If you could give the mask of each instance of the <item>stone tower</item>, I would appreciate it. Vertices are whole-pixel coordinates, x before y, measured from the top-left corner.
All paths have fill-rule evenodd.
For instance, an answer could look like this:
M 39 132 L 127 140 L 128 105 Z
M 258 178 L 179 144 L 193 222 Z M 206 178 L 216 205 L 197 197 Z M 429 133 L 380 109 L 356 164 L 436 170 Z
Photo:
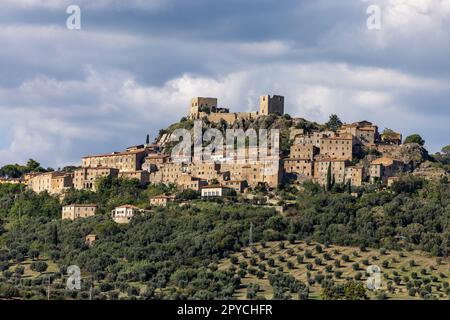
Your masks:
M 217 108 L 218 99 L 216 98 L 195 97 L 191 99 L 191 103 L 188 117 L 191 119 L 198 119 L 201 112 L 209 111 L 210 112 L 215 112 Z
M 265 95 L 260 97 L 260 109 L 259 114 L 262 115 L 276 114 L 283 115 L 284 113 L 284 97 L 282 96 L 275 95 L 272 97 L 269 95 Z

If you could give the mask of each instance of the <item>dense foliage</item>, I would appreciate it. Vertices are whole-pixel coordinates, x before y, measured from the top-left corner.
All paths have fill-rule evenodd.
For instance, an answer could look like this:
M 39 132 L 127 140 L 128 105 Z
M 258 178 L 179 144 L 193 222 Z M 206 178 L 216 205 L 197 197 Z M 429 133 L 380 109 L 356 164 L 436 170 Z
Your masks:
M 358 198 L 344 186 L 334 186 L 329 192 L 312 183 L 304 184 L 299 191 L 294 187 L 285 187 L 270 195 L 267 190 L 259 190 L 261 196 L 279 197 L 281 203 L 292 203 L 283 216 L 276 213 L 274 209 L 229 201 L 208 202 L 198 199 L 198 193 L 180 193 L 177 197 L 178 201 L 191 200 L 182 206 L 174 204 L 164 208 L 152 208 L 152 212 L 135 218 L 128 226 L 116 225 L 109 216 L 110 210 L 117 205 L 127 203 L 148 207 L 148 196 L 172 191 L 171 187 L 160 186 L 142 187 L 135 180 L 105 179 L 98 183 L 98 193 L 70 190 L 62 202 L 46 193 L 36 194 L 17 185 L 0 185 L 0 272 L 0 295 L 6 297 L 45 298 L 45 282 L 50 274 L 55 283 L 54 296 L 70 298 L 87 298 L 90 293 L 95 298 L 138 298 L 204 299 L 231 298 L 240 285 L 241 274 L 231 266 L 229 270 L 218 270 L 217 265 L 220 260 L 248 245 L 252 228 L 252 241 L 309 239 L 322 243 L 367 247 L 401 249 L 421 249 L 438 256 L 447 256 L 450 233 L 450 189 L 447 181 L 429 182 L 407 176 L 396 182 L 390 190 L 358 189 Z M 270 277 L 278 299 L 295 297 L 307 298 L 308 292 L 304 285 L 281 273 Z M 99 207 L 99 214 L 91 218 L 68 221 L 60 221 L 61 207 L 64 203 L 96 203 Z M 67 292 L 62 284 L 55 285 L 66 273 L 66 266 L 79 265 L 83 273 L 83 289 L 79 292 Z M 31 260 L 31 270 L 42 275 L 35 280 L 21 278 L 24 272 L 22 262 Z M 98 238 L 91 247 L 85 244 L 85 236 L 94 233 Z M 327 294 L 339 295 L 342 289 L 330 287 Z M 251 297 L 256 296 L 254 288 L 247 293 Z M 93 280 L 94 290 L 88 293 Z

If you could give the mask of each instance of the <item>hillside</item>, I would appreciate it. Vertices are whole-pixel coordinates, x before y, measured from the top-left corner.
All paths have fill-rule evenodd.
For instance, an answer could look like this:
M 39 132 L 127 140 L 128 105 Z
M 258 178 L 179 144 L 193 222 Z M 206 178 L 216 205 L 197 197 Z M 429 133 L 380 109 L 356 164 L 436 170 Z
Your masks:
M 350 269 L 355 261 L 364 269 L 364 258 L 368 255 L 370 264 L 389 260 L 389 280 L 394 280 L 394 270 L 402 278 L 416 272 L 425 290 L 424 278 L 431 278 L 431 295 L 441 298 L 450 292 L 445 283 L 448 278 L 448 243 L 450 219 L 450 199 L 448 183 L 427 181 L 411 177 L 401 181 L 393 190 L 383 191 L 366 189 L 359 197 L 350 196 L 346 190 L 335 189 L 327 192 L 313 184 L 304 184 L 300 190 L 288 187 L 275 191 L 274 198 L 291 203 L 290 207 L 281 215 L 271 208 L 244 201 L 219 199 L 211 201 L 201 200 L 191 194 L 189 203 L 184 202 L 185 193 L 177 194 L 177 201 L 165 208 L 152 208 L 151 212 L 135 217 L 129 225 L 117 225 L 110 219 L 110 211 L 116 204 L 125 203 L 144 206 L 149 196 L 167 190 L 164 186 L 141 186 L 133 181 L 106 179 L 100 183 L 98 193 L 72 190 L 64 201 L 97 204 L 100 212 L 93 217 L 71 221 L 60 221 L 61 205 L 58 199 L 45 193 L 37 194 L 18 185 L 0 185 L 0 272 L 0 298 L 29 299 L 45 299 L 49 276 L 51 280 L 51 299 L 89 299 L 91 282 L 93 299 L 224 299 L 235 297 L 242 298 L 254 277 L 227 268 L 231 256 L 238 256 L 238 262 L 249 249 L 250 237 L 257 244 L 256 248 L 274 259 L 276 267 L 283 266 L 284 275 L 276 281 L 290 281 L 287 260 L 296 260 L 298 254 L 304 255 L 307 263 L 314 261 L 311 277 L 347 253 L 351 262 L 342 262 L 342 277 L 355 276 Z M 64 285 L 67 276 L 66 267 L 77 264 L 81 269 L 83 280 L 82 291 L 67 290 Z M 293 282 L 298 293 L 306 284 L 306 263 L 299 264 L 294 262 L 294 274 L 301 282 Z M 272 292 L 268 283 L 268 267 L 261 282 L 261 295 L 271 298 Z M 329 248 L 322 246 L 332 259 L 328 262 L 323 253 L 316 255 L 314 243 L 330 244 Z M 407 298 L 405 288 L 399 285 L 399 296 L 387 293 L 386 298 Z M 293 242 L 293 256 L 285 249 L 277 249 L 278 241 L 284 241 L 287 249 L 292 246 L 285 241 Z M 97 234 L 97 239 L 91 247 L 84 242 L 87 234 Z M 322 288 L 314 284 L 310 298 L 318 298 Z M 353 252 L 365 248 L 378 248 L 359 253 L 360 257 L 353 256 Z M 269 196 L 265 190 L 255 191 L 257 197 Z M 425 293 L 418 292 L 414 297 L 433 298 Z M 305 257 L 307 248 L 311 251 L 314 258 Z M 265 241 L 273 253 L 260 246 Z M 323 261 L 319 267 L 314 260 L 319 257 Z M 431 270 L 440 257 L 442 264 Z M 379 253 L 381 248 L 386 248 L 388 255 Z M 415 260 L 414 268 L 408 266 L 410 260 Z M 279 260 L 278 255 L 285 256 L 286 262 Z M 29 268 L 35 261 L 35 272 Z M 327 282 L 328 288 L 333 289 L 332 283 Z M 375 254 L 380 260 L 372 261 Z M 259 254 L 254 253 L 257 264 Z M 400 258 L 400 250 L 406 256 Z
M 440 259 L 418 251 L 394 251 L 383 249 L 377 250 L 367 248 L 363 250 L 356 247 L 346 247 L 330 245 L 323 245 L 312 242 L 295 241 L 292 243 L 286 242 L 257 243 L 253 246 L 245 248 L 242 253 L 234 254 L 231 258 L 222 260 L 219 266 L 219 270 L 235 269 L 241 276 L 245 275 L 241 281 L 242 285 L 235 293 L 234 298 L 241 299 L 273 299 L 275 294 L 280 298 L 277 286 L 270 279 L 270 275 L 275 275 L 280 272 L 293 277 L 308 287 L 308 299 L 322 299 L 323 288 L 327 285 L 327 281 L 331 281 L 336 285 L 342 285 L 349 280 L 353 280 L 366 286 L 367 278 L 372 275 L 366 271 L 370 265 L 377 265 L 381 271 L 381 286 L 379 290 L 366 291 L 368 299 L 437 299 L 446 300 L 450 297 L 445 293 L 449 285 L 450 269 L 448 259 Z M 284 290 L 281 295 L 285 298 L 299 299 L 298 292 Z

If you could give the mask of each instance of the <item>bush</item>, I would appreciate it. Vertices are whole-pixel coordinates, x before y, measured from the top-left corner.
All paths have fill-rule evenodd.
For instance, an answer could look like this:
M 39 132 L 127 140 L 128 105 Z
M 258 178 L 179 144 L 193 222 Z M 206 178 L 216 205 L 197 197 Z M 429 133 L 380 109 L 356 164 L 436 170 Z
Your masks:
M 37 272 L 42 273 L 46 271 L 48 267 L 47 263 L 43 261 L 35 261 L 37 262 L 32 262 L 30 267 L 32 271 L 33 271 Z
M 316 252 L 320 254 L 323 252 L 323 249 L 321 245 L 317 244 L 315 247 Z

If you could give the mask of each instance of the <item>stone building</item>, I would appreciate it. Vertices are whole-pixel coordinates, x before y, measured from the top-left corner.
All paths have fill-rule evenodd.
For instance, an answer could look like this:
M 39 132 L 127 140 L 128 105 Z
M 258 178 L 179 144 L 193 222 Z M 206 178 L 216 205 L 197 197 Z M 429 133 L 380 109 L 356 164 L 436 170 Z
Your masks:
M 259 115 L 268 116 L 266 115 L 272 114 L 276 114 L 283 115 L 284 113 L 284 97 L 282 96 L 275 95 L 272 97 L 269 95 L 265 95 L 260 97 L 260 106 Z
M 181 190 L 191 189 L 195 191 L 200 191 L 202 187 L 206 186 L 207 185 L 207 181 L 192 176 L 188 174 L 182 174 L 177 181 L 176 184 Z
M 95 241 L 97 241 L 98 238 L 97 235 L 93 234 L 88 234 L 85 238 L 85 244 L 90 247 L 91 246 L 93 245 Z
M 95 215 L 97 209 L 97 205 L 93 204 L 73 204 L 65 206 L 62 209 L 62 220 L 74 220 L 79 218 L 83 218 L 90 217 Z
M 150 173 L 148 171 L 138 170 L 139 171 L 135 171 L 119 172 L 118 174 L 119 178 L 130 179 L 134 179 L 138 180 L 140 184 L 144 186 L 148 184 L 149 182 Z
M 311 144 L 293 144 L 290 150 L 290 158 L 297 159 L 306 159 L 313 160 L 315 156 L 319 154 L 321 150 L 317 147 Z
M 351 185 L 351 186 L 358 187 L 362 186 L 364 179 L 364 166 L 360 165 L 356 165 L 358 166 L 349 166 L 345 168 L 345 182 L 346 182 L 350 181 Z
M 314 178 L 316 182 L 322 185 L 326 185 L 328 177 L 328 169 L 331 168 L 331 176 L 334 177 L 334 183 L 344 183 L 346 175 L 346 166 L 348 165 L 348 161 L 343 159 L 321 158 L 315 161 L 314 168 Z
M 282 178 L 282 168 L 279 160 L 269 160 L 267 161 L 258 161 L 254 163 L 242 164 L 238 163 L 224 164 L 221 165 L 221 172 L 227 172 L 230 180 L 245 180 L 250 188 L 254 188 L 260 183 L 267 184 L 271 188 L 277 188 L 281 182 Z
M 293 131 L 295 132 L 291 132 L 291 140 L 293 140 L 293 144 L 296 145 L 312 145 L 318 148 L 322 147 L 321 146 L 321 140 L 325 138 L 334 137 L 337 135 L 334 132 L 330 131 L 317 131 L 309 133 L 301 133 L 301 131 Z
M 68 173 L 58 172 L 47 172 L 31 175 L 28 179 L 28 187 L 35 192 L 38 193 L 46 191 L 50 194 L 54 195 L 61 194 L 65 191 L 69 189 L 73 186 L 73 175 Z
M 338 134 L 350 134 L 356 138 L 362 145 L 367 146 L 374 146 L 379 138 L 378 127 L 370 122 L 366 121 L 362 121 L 349 124 L 345 124 L 341 126 L 338 130 Z
M 159 206 L 166 207 L 168 203 L 172 202 L 176 199 L 174 198 L 176 197 L 163 195 L 160 195 L 156 196 L 150 197 L 150 204 L 153 206 Z
M 374 160 L 370 163 L 370 179 L 371 183 L 376 183 L 374 182 L 380 181 L 386 184 L 389 177 L 395 176 L 399 174 L 402 170 L 402 162 L 396 160 L 391 158 L 386 157 L 382 157 Z
M 82 167 L 85 168 L 96 168 L 94 167 L 112 168 L 118 169 L 120 171 L 136 171 L 141 170 L 142 165 L 147 154 L 147 149 L 137 149 L 132 151 L 119 152 L 115 152 L 110 154 L 97 155 L 91 156 L 87 156 L 82 158 Z
M 25 179 L 19 178 L 0 178 L 0 184 L 25 184 Z
M 321 155 L 343 160 L 353 160 L 354 147 L 356 143 L 355 138 L 351 135 L 344 135 L 342 136 L 328 137 L 320 139 L 320 153 Z
M 193 119 L 194 120 L 199 119 L 201 118 L 200 114 L 203 113 L 217 112 L 218 103 L 218 99 L 216 98 L 198 97 L 196 97 L 191 99 L 191 101 L 190 110 L 188 115 L 189 119 Z
M 114 168 L 100 167 L 95 167 L 91 168 L 81 168 L 74 171 L 74 178 L 73 180 L 75 189 L 80 190 L 84 189 L 89 190 L 96 191 L 96 181 L 101 178 L 112 176 L 113 177 L 118 177 L 119 170 Z
M 149 154 L 144 160 L 144 162 L 141 169 L 149 172 L 153 172 L 157 170 L 158 170 L 158 168 L 166 163 L 170 160 L 170 156 L 168 155 L 162 154 L 156 153 L 158 154 Z
M 223 180 L 222 182 L 221 180 L 221 185 L 228 188 L 232 189 L 236 191 L 236 193 L 242 193 L 247 188 L 247 184 L 246 181 L 242 180 Z
M 309 158 L 287 158 L 283 160 L 283 165 L 286 176 L 289 180 L 293 179 L 299 181 L 311 180 L 314 176 L 314 161 Z
M 221 165 L 217 163 L 213 162 L 194 162 L 188 165 L 187 173 L 196 178 L 210 182 L 215 179 L 215 180 L 219 180 L 221 177 L 220 171 L 221 167 Z

